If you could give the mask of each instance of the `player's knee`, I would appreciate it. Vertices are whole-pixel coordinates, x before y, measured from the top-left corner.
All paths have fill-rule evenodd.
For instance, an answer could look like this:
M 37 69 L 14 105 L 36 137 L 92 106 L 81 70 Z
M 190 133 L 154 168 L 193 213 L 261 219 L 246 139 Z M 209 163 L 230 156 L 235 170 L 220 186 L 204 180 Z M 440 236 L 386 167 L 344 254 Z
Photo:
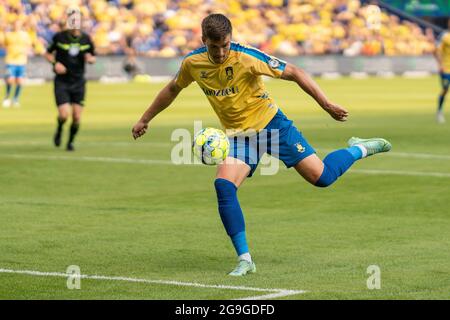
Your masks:
M 73 123 L 79 124 L 81 120 L 81 116 L 79 115 L 73 115 Z
M 60 112 L 58 116 L 59 120 L 63 122 L 66 122 L 68 118 L 68 113 Z
M 337 175 L 325 165 L 322 173 L 319 178 L 318 178 L 314 184 L 317 187 L 324 188 L 329 186 L 333 184 L 337 179 Z
M 307 175 L 303 175 L 303 178 L 310 183 L 310 184 L 315 185 L 316 183 L 320 178 L 322 174 L 322 172 L 316 171 L 311 171 L 313 172 L 308 172 L 308 174 Z

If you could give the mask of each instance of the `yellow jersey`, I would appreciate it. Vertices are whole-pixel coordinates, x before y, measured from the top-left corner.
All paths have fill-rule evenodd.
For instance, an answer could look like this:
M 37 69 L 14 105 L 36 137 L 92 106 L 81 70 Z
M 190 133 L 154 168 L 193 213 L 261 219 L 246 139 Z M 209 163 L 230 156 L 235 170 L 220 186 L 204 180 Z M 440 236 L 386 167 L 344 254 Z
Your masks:
M 29 35 L 26 31 L 16 31 L 14 32 L 6 32 L 4 38 L 4 43 L 6 51 L 5 63 L 13 65 L 24 65 L 27 63 L 29 50 L 30 50 L 32 43 L 31 37 Z
M 443 69 L 444 73 L 450 73 L 450 32 L 445 32 L 442 37 L 440 41 L 438 47 L 439 54 L 441 58 L 442 64 Z
M 263 75 L 275 78 L 280 78 L 286 66 L 286 62 L 271 56 L 251 47 L 232 42 L 228 56 L 222 64 L 217 64 L 210 60 L 206 46 L 193 51 L 185 57 L 175 78 L 175 83 L 183 89 L 195 80 L 208 99 L 219 119 L 224 129 L 231 129 L 237 131 L 253 129 L 258 131 L 262 129 L 272 120 L 278 109 L 276 104 L 266 91 L 262 78 Z

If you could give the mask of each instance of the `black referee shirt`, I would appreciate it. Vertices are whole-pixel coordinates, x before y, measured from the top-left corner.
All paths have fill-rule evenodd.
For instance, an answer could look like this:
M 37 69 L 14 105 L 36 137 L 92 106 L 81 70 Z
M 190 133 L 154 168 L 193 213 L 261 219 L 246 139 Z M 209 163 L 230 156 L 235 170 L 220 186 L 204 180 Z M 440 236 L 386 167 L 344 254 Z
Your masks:
M 84 79 L 85 65 L 85 54 L 88 53 L 95 55 L 95 50 L 94 45 L 89 35 L 82 32 L 80 36 L 76 37 L 72 35 L 69 31 L 63 31 L 55 34 L 50 45 L 47 49 L 48 54 L 56 51 L 55 61 L 63 64 L 67 68 L 67 73 L 62 75 L 56 74 L 56 80 L 70 81 L 70 82 Z

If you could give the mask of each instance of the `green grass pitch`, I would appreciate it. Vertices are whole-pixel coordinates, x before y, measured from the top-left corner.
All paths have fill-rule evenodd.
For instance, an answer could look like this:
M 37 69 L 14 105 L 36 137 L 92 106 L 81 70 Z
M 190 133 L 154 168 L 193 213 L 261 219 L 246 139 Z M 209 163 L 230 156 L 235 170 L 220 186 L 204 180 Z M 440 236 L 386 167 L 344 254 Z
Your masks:
M 89 83 L 86 107 L 74 154 L 52 147 L 52 138 L 56 116 L 51 84 L 24 88 L 21 109 L 0 109 L 0 269 L 64 273 L 69 265 L 79 265 L 82 274 L 271 289 L 306 290 L 303 294 L 284 296 L 279 299 L 449 299 L 450 286 L 450 124 L 436 125 L 434 115 L 439 83 L 436 77 L 418 79 L 361 79 L 317 80 L 329 97 L 349 110 L 350 116 L 347 123 L 337 123 L 292 83 L 274 80 L 267 83 L 268 90 L 322 157 L 330 150 L 345 147 L 347 139 L 353 135 L 363 137 L 382 136 L 392 141 L 392 152 L 360 161 L 330 188 L 320 189 L 310 186 L 293 170 L 287 170 L 281 165 L 277 176 L 262 176 L 259 171 L 243 184 L 239 192 L 240 202 L 245 215 L 249 244 L 258 269 L 258 273 L 242 278 L 231 278 L 226 275 L 236 264 L 234 250 L 220 222 L 213 185 L 215 168 L 201 165 L 175 165 L 168 163 L 173 145 L 171 134 L 175 128 L 184 128 L 193 133 L 193 120 L 202 120 L 204 125 L 220 126 L 202 91 L 195 84 L 183 91 L 172 106 L 157 117 L 144 137 L 136 141 L 131 138 L 131 128 L 163 84 L 107 84 Z M 124 281 L 82 279 L 80 290 L 68 290 L 65 278 L 0 272 L 0 299 L 232 299 L 269 294 L 264 292 Z M 381 272 L 381 289 L 367 289 L 367 267 L 378 265 Z

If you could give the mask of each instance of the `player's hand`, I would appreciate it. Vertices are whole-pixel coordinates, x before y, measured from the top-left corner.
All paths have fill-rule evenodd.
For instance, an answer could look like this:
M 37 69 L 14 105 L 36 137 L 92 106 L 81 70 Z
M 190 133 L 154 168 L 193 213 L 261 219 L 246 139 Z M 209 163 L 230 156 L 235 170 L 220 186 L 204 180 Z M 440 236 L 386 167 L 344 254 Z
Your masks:
M 66 73 L 67 71 L 66 67 L 61 63 L 60 62 L 56 62 L 54 66 L 54 69 L 56 73 L 61 75 Z
M 85 54 L 84 58 L 87 63 L 91 64 L 95 63 L 96 59 L 95 56 L 91 55 L 93 54 L 88 53 L 86 54 Z
M 336 104 L 329 102 L 324 108 L 331 116 L 333 118 L 338 121 L 346 121 L 348 116 L 348 111 L 342 107 Z
M 132 129 L 132 134 L 134 139 L 136 139 L 145 134 L 147 130 L 148 126 L 148 124 L 140 120 L 140 121 L 137 122 Z

